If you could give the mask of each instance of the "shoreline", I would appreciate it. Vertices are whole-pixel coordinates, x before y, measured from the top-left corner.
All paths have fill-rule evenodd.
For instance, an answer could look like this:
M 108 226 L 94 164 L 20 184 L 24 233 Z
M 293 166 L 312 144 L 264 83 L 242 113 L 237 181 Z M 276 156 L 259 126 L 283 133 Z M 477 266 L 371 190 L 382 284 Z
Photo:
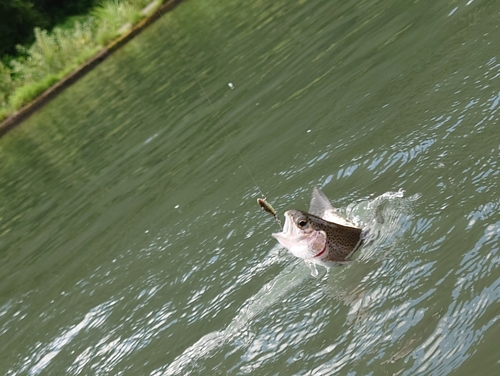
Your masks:
M 38 96 L 2 121 L 0 123 L 0 137 L 4 136 L 7 132 L 13 129 L 36 112 L 42 108 L 53 99 L 63 92 L 67 88 L 75 83 L 105 60 L 116 51 L 126 44 L 146 28 L 167 13 L 171 11 L 185 0 L 168 0 L 157 8 L 151 15 L 141 20 L 127 32 L 111 42 L 95 55 Z

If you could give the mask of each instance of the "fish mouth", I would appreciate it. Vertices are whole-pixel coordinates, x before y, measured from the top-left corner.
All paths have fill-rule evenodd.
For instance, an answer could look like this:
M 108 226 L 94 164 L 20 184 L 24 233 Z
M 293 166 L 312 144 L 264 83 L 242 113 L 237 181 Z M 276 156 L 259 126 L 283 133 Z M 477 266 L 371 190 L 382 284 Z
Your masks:
M 273 233 L 271 234 L 274 238 L 278 239 L 281 237 L 285 236 L 289 236 L 293 234 L 293 225 L 290 224 L 293 222 L 290 211 L 286 211 L 284 214 L 285 218 L 285 222 L 282 231 L 277 233 Z

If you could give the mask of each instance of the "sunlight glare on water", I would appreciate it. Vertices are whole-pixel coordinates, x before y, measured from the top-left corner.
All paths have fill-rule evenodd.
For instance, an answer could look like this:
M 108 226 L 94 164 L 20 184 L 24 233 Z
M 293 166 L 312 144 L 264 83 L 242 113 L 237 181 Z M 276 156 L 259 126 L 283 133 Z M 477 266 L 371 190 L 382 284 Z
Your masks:
M 297 375 L 492 375 L 498 372 L 500 278 L 498 177 L 500 170 L 500 138 L 496 136 L 500 117 L 500 56 L 496 46 L 500 36 L 500 3 L 492 0 L 422 1 L 220 1 L 190 0 L 180 5 L 0 141 L 0 342 L 2 375 L 205 375 L 220 374 Z M 270 234 L 279 230 L 275 220 L 255 204 L 261 189 L 281 216 L 288 209 L 307 210 L 313 186 L 320 186 L 340 212 L 361 224 L 383 217 L 372 227 L 370 236 L 349 265 L 324 270 L 314 279 L 306 265 L 277 246 Z

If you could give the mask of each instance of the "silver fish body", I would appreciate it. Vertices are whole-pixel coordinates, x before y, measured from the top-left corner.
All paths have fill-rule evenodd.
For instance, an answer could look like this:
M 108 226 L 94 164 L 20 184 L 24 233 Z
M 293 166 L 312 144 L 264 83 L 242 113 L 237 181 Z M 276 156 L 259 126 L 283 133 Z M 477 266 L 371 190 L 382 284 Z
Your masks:
M 297 210 L 290 210 L 285 213 L 285 223 L 282 232 L 272 234 L 277 240 L 295 256 L 303 259 L 307 262 L 312 262 L 317 264 L 328 265 L 334 263 L 341 263 L 347 261 L 354 251 L 358 249 L 363 240 L 361 228 L 338 214 L 325 196 L 319 189 L 315 188 L 309 212 Z

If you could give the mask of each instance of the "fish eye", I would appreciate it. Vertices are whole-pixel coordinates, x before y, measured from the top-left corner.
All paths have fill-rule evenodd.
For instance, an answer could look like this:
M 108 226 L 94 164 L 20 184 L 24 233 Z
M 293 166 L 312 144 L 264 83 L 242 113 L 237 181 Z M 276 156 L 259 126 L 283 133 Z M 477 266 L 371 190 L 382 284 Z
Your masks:
M 307 225 L 307 221 L 303 219 L 298 222 L 298 226 L 301 228 L 305 227 Z

